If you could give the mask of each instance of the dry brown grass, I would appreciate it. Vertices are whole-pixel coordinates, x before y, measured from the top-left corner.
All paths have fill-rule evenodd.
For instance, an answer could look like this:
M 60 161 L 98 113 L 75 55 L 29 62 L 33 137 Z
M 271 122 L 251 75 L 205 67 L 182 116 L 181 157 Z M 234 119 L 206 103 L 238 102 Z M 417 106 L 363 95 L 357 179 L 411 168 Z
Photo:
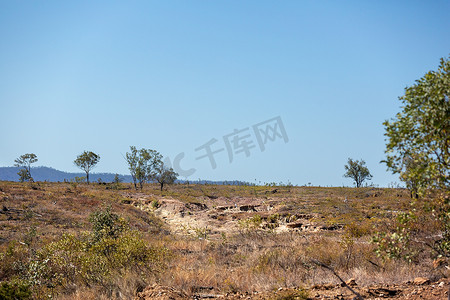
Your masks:
M 0 216 L 0 250 L 4 253 L 12 241 L 16 241 L 16 248 L 38 249 L 51 242 L 59 239 L 63 232 L 76 234 L 90 230 L 89 215 L 105 203 L 111 204 L 113 210 L 128 220 L 132 228 L 139 230 L 149 245 L 167 248 L 171 254 L 167 261 L 167 268 L 160 273 L 142 275 L 137 272 L 127 272 L 113 279 L 108 287 L 102 286 L 75 285 L 59 291 L 59 299 L 88 299 L 131 298 L 148 284 L 155 283 L 175 287 L 191 295 L 203 290 L 213 290 L 220 293 L 235 292 L 271 291 L 280 288 L 299 288 L 326 283 L 338 283 L 337 279 L 328 271 L 311 262 L 316 259 L 334 268 L 344 279 L 355 278 L 359 285 L 366 285 L 382 282 L 401 282 L 419 276 L 443 276 L 431 267 L 432 259 L 424 259 L 414 265 L 403 261 L 383 261 L 374 254 L 374 245 L 369 242 L 374 231 L 387 226 L 399 212 L 408 210 L 408 192 L 400 189 L 289 187 L 190 185 L 175 185 L 162 192 L 156 186 L 148 185 L 141 191 L 136 191 L 128 184 L 122 184 L 122 190 L 106 190 L 105 186 L 61 183 L 24 183 L 0 182 L 0 208 L 4 207 Z M 171 198 L 187 203 L 202 203 L 212 208 L 220 201 L 224 202 L 235 199 L 246 199 L 268 203 L 277 208 L 277 214 L 248 212 L 239 212 L 232 216 L 220 216 L 219 220 L 247 220 L 258 216 L 262 223 L 238 231 L 212 235 L 173 234 L 170 227 L 152 213 L 152 202 Z M 276 234 L 273 228 L 301 214 L 311 215 L 310 221 L 318 225 L 330 225 L 337 224 L 345 229 L 331 231 L 304 232 L 296 230 Z M 14 276 L 13 262 L 2 257 L 0 280 L 8 280 Z

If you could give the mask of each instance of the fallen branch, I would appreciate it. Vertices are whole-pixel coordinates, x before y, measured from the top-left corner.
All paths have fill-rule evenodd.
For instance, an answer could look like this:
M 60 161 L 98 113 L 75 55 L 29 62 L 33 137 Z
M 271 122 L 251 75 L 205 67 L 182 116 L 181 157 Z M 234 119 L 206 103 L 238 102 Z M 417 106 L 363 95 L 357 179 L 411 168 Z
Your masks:
M 327 265 L 317 260 L 312 259 L 311 262 L 330 271 L 341 281 L 342 285 L 350 290 L 356 297 L 355 299 L 363 300 L 363 297 L 357 292 L 350 287 L 335 271 L 334 269 Z

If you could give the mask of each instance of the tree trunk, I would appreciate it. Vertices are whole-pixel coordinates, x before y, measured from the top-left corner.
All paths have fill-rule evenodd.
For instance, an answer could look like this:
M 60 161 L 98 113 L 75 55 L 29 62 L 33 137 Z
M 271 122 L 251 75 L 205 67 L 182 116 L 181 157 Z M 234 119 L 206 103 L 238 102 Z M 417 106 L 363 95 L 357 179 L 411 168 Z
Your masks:
M 87 171 L 86 174 L 87 183 L 89 186 L 89 174 Z
M 160 184 L 160 190 L 163 191 L 163 187 L 164 183 L 162 181 Z
M 136 178 L 132 173 L 132 179 L 134 184 L 135 190 L 139 189 L 137 187 L 137 183 Z

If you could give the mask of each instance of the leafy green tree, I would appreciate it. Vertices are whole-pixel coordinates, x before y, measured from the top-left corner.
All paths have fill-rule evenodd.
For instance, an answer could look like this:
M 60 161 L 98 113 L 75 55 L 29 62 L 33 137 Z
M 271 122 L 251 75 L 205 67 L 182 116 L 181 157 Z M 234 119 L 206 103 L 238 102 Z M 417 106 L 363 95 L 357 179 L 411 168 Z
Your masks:
M 403 105 L 402 111 L 397 114 L 395 118 L 384 122 L 387 140 L 386 150 L 387 158 L 385 162 L 390 170 L 399 174 L 401 179 L 412 184 L 417 188 L 417 192 L 422 195 L 429 189 L 449 189 L 449 171 L 450 157 L 449 153 L 450 141 L 450 58 L 441 60 L 440 65 L 437 71 L 430 71 L 413 85 L 405 89 L 405 94 L 399 98 Z
M 86 172 L 86 180 L 89 185 L 89 173 L 96 165 L 99 161 L 100 160 L 100 156 L 90 151 L 84 151 L 83 153 L 78 156 L 77 157 L 74 161 L 74 164 L 81 169 Z
M 18 158 L 15 161 L 15 162 L 14 166 L 19 167 L 24 167 L 22 168 L 26 171 L 19 171 L 18 175 L 20 176 L 21 180 L 23 183 L 22 179 L 27 180 L 28 180 L 32 179 L 31 172 L 31 164 L 37 162 L 38 160 L 36 155 L 32 153 L 28 153 L 23 155 L 22 155 Z
M 369 171 L 367 167 L 365 165 L 365 161 L 363 160 L 359 161 L 357 160 L 353 160 L 350 158 L 348 158 L 348 162 L 345 166 L 346 173 L 343 176 L 354 180 L 357 187 L 360 187 L 365 180 L 371 180 L 372 176 Z
M 134 183 L 135 188 L 137 189 L 137 181 L 141 190 L 142 190 L 144 182 L 151 180 L 154 176 L 156 172 L 156 168 L 161 164 L 162 156 L 160 153 L 155 150 L 147 149 L 142 148 L 138 150 L 135 146 L 130 146 L 130 152 L 127 152 L 125 157 Z
M 156 168 L 156 171 L 152 177 L 152 179 L 159 183 L 160 185 L 160 189 L 162 192 L 164 184 L 172 184 L 176 181 L 178 174 L 171 168 L 167 168 L 162 161 Z
M 411 204 L 412 208 L 408 213 L 408 222 L 397 222 L 395 228 L 402 228 L 402 231 L 391 234 L 381 233 L 375 239 L 381 256 L 391 253 L 394 245 L 402 249 L 409 250 L 402 257 L 410 257 L 413 250 L 419 253 L 432 250 L 433 255 L 450 257 L 450 228 L 449 157 L 450 135 L 450 57 L 441 60 L 437 71 L 429 71 L 413 85 L 405 89 L 405 94 L 398 99 L 403 103 L 401 111 L 392 119 L 384 122 L 387 140 L 386 151 L 387 158 L 385 162 L 389 170 L 400 175 L 400 179 L 405 182 L 415 199 Z

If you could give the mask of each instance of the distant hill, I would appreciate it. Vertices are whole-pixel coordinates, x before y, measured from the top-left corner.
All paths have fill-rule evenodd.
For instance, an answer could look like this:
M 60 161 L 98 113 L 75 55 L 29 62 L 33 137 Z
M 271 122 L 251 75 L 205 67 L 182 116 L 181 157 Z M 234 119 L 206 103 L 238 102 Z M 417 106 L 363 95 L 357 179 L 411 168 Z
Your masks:
M 76 177 L 81 177 L 85 176 L 85 173 L 71 173 L 58 170 L 49 167 L 42 166 L 38 167 L 31 167 L 32 178 L 36 181 L 63 182 L 72 180 Z M 18 172 L 20 168 L 18 167 L 0 167 L 0 181 L 19 181 Z M 246 182 L 237 180 L 225 181 L 197 180 L 189 180 L 189 183 L 196 184 L 206 184 L 229 185 L 252 185 Z M 115 173 L 90 173 L 90 182 L 96 182 L 100 178 L 104 182 L 112 182 L 115 176 Z M 132 182 L 132 178 L 131 175 L 125 175 L 119 174 L 119 178 L 124 182 Z M 183 183 L 188 182 L 185 180 L 178 180 L 178 182 Z
M 69 181 L 77 177 L 81 177 L 85 176 L 85 173 L 70 173 L 58 170 L 48 167 L 40 166 L 42 167 L 31 167 L 32 178 L 36 181 L 62 182 L 65 180 Z M 18 167 L 0 167 L 0 181 L 19 181 L 19 177 L 17 174 L 20 168 Z M 100 178 L 104 182 L 112 182 L 116 174 L 110 173 L 90 173 L 90 181 L 92 182 L 96 181 Z M 119 173 L 119 178 L 124 182 L 132 182 L 132 177 L 129 175 L 120 175 Z

